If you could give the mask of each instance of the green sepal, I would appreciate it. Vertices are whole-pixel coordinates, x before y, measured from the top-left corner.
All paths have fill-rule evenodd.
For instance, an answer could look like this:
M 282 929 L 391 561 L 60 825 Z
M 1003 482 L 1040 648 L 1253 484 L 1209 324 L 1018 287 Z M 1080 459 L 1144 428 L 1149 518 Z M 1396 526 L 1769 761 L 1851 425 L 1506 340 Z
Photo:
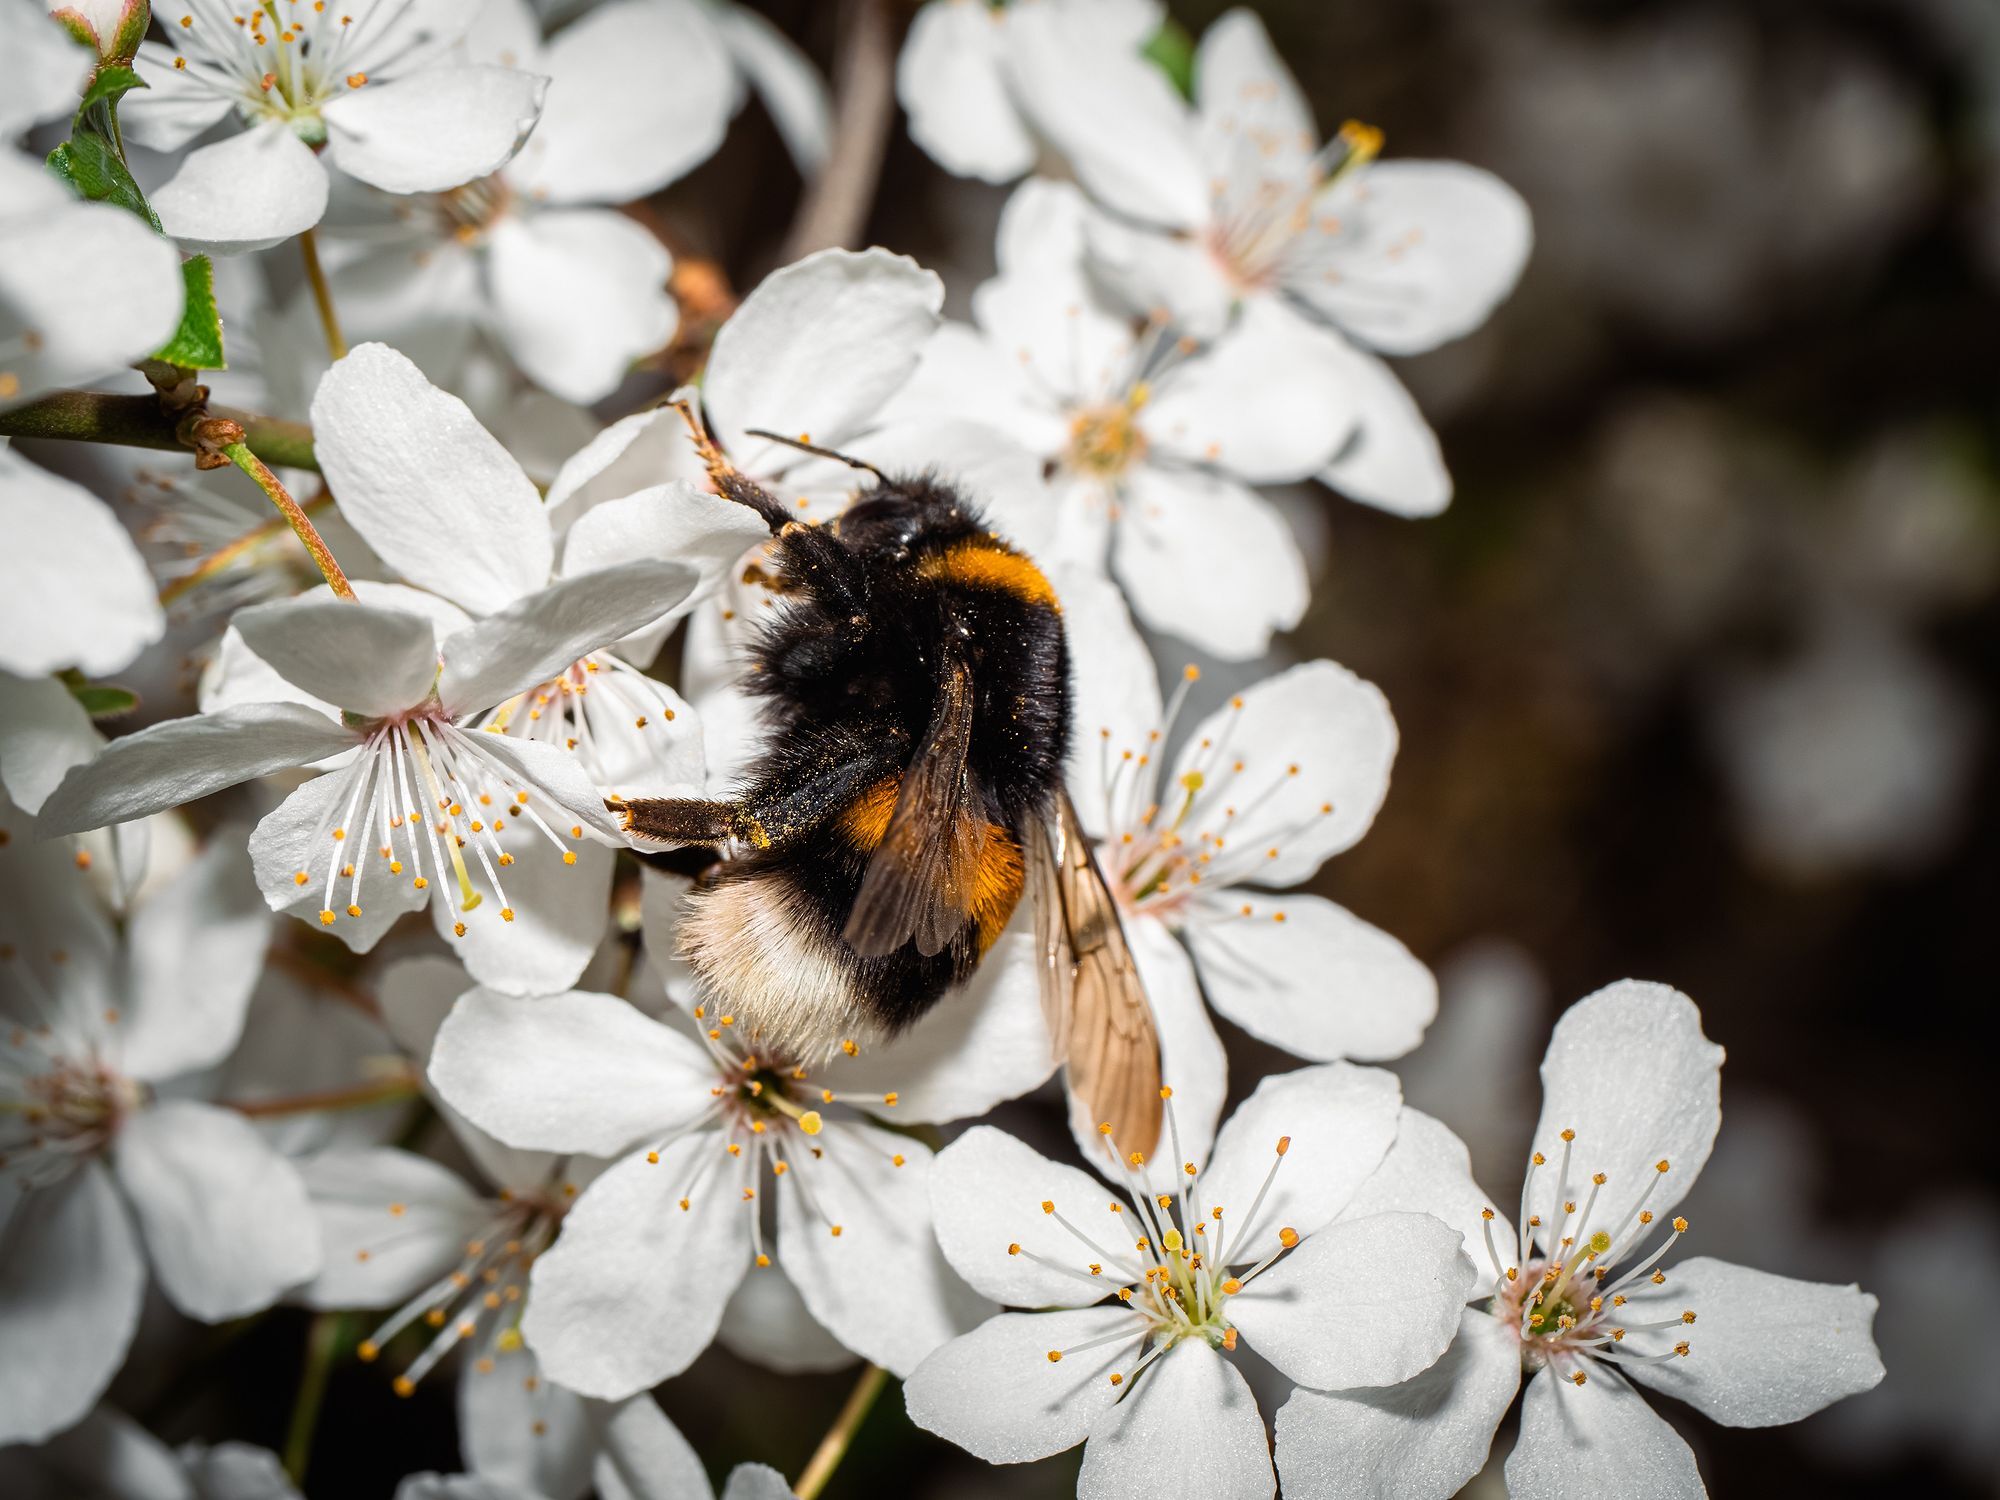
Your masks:
M 1195 55 L 1195 43 L 1189 31 L 1177 21 L 1168 18 L 1142 50 L 1142 55 L 1159 67 L 1184 98 L 1192 98 Z
M 222 323 L 213 288 L 213 268 L 207 256 L 198 254 L 184 261 L 182 266 L 185 294 L 183 317 L 176 335 L 151 358 L 190 370 L 218 370 L 227 368 Z
M 134 89 L 149 87 L 143 78 L 128 66 L 113 64 L 101 67 L 91 80 L 81 99 L 73 124 L 73 131 L 86 128 L 86 116 L 98 105 L 110 111 L 124 95 Z
M 81 197 L 91 201 L 108 202 L 131 211 L 159 232 L 162 226 L 109 139 L 93 131 L 84 131 L 54 149 L 46 160 L 51 171 Z
M 61 681 L 93 721 L 118 718 L 135 711 L 141 702 L 138 695 L 129 689 L 115 685 L 89 682 L 74 669 L 60 673 Z

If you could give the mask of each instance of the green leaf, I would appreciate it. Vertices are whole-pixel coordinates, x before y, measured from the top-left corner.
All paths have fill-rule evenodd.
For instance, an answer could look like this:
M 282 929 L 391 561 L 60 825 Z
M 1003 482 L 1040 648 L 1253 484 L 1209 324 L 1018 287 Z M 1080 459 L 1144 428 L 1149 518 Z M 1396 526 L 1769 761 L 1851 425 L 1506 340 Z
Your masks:
M 206 255 L 195 255 L 183 262 L 185 301 L 182 321 L 174 337 L 152 357 L 161 361 L 192 370 L 214 370 L 227 368 L 221 319 L 214 294 L 212 265 Z
M 109 140 L 94 132 L 83 132 L 55 148 L 46 160 L 49 168 L 83 198 L 93 201 L 108 202 L 127 209 L 145 220 L 157 232 L 161 227 L 144 196 Z
M 1168 19 L 1142 50 L 1143 55 L 1161 69 L 1184 97 L 1192 98 L 1195 44 L 1190 32 L 1176 20 Z
M 85 115 L 100 105 L 112 110 L 125 94 L 136 88 L 145 88 L 149 86 L 131 67 L 113 64 L 102 67 L 91 80 L 82 98 L 76 114 L 75 129 L 82 126 Z

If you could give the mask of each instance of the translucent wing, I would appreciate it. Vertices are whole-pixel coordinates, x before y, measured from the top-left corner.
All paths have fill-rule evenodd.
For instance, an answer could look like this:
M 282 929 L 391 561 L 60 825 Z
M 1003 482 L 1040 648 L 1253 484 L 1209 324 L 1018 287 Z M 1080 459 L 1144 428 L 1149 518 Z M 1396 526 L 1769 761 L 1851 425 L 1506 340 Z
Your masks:
M 876 957 L 892 953 L 914 938 L 918 951 L 928 957 L 943 950 L 969 918 L 973 885 L 987 835 L 987 823 L 973 805 L 966 762 L 975 698 L 969 669 L 959 663 L 946 673 L 925 735 L 904 775 L 888 826 L 868 866 L 842 936 L 857 954 Z
M 1030 831 L 1028 864 L 1034 885 L 1044 1007 L 1058 1052 L 1066 1058 L 1071 1099 L 1093 1124 L 1109 1122 L 1119 1150 L 1151 1153 L 1159 1138 L 1162 1116 L 1159 1041 L 1149 1005 L 1111 893 L 1067 793 L 1060 792 L 1056 844 L 1040 826 Z

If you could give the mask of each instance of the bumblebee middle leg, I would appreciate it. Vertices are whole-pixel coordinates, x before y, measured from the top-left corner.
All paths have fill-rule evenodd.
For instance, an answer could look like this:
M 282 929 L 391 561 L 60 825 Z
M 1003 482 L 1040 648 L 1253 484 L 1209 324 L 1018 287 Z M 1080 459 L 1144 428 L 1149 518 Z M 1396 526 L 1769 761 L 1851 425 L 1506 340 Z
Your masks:
M 607 803 L 610 808 L 621 815 L 625 832 L 653 841 L 689 845 L 719 845 L 730 841 L 745 842 L 762 849 L 771 843 L 760 821 L 740 802 L 681 799 L 640 798 Z

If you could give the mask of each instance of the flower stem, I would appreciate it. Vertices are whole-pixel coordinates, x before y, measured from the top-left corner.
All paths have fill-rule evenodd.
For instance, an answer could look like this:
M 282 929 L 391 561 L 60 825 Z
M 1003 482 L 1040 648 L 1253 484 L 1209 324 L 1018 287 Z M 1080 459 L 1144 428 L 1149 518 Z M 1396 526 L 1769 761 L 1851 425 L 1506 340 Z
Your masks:
M 316 1314 L 309 1328 L 303 1369 L 289 1424 L 283 1459 L 285 1470 L 295 1485 L 303 1486 L 321 1409 L 335 1357 L 344 1340 L 346 1315 L 335 1311 Z
M 304 545 L 332 591 L 339 597 L 352 601 L 356 596 L 342 569 L 306 512 L 286 490 L 268 466 L 252 452 L 245 440 L 225 444 L 221 450 L 226 457 L 256 483 L 282 514 Z
M 858 1380 L 832 1425 L 825 1434 L 794 1487 L 798 1500 L 817 1500 L 848 1451 L 857 1432 L 887 1382 L 888 1371 L 871 1363 Z
M 419 1092 L 415 1078 L 406 1072 L 391 1077 L 375 1079 L 365 1083 L 262 1100 L 221 1101 L 223 1106 L 247 1117 L 269 1117 L 370 1107 L 415 1098 Z
M 347 354 L 348 347 L 339 324 L 330 289 L 318 254 L 315 230 L 308 228 L 299 237 L 306 277 L 312 292 L 331 358 L 337 362 Z
M 821 174 L 808 188 L 787 235 L 781 257 L 786 263 L 823 248 L 857 245 L 863 235 L 875 197 L 889 135 L 895 116 L 894 81 L 898 41 L 896 25 L 887 0 L 849 0 L 834 64 L 836 92 L 832 147 Z
M 0 412 L 0 438 L 48 439 L 104 443 L 167 451 L 188 452 L 175 418 L 166 414 L 155 397 L 64 389 Z M 290 468 L 317 470 L 311 430 L 303 424 L 210 405 L 207 415 L 240 426 L 249 449 L 268 463 Z

